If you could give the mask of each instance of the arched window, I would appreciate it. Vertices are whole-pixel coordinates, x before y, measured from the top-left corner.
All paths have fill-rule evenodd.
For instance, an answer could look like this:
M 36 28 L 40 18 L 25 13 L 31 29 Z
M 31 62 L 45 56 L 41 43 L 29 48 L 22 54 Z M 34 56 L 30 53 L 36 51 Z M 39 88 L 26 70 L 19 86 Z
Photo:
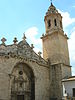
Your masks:
M 48 28 L 51 27 L 51 20 L 48 20 L 47 24 L 48 22 Z
M 54 25 L 57 26 L 57 23 L 55 18 L 54 21 Z
M 60 20 L 60 26 L 62 29 L 62 22 Z

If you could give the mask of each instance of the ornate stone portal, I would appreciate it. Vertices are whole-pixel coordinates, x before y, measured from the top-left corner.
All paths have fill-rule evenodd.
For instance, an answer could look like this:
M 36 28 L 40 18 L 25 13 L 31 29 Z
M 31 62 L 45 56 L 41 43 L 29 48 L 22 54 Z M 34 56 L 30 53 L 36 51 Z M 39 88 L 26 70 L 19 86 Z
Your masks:
M 33 47 L 35 46 L 31 45 L 31 46 L 27 43 L 25 39 L 26 39 L 26 38 L 24 34 L 23 40 L 18 43 L 15 42 L 17 42 L 17 38 L 14 39 L 14 44 L 10 45 L 6 45 L 4 40 L 6 39 L 3 39 L 4 42 L 1 44 L 0 45 L 0 87 L 1 85 L 0 90 L 0 99 L 3 100 L 43 100 L 41 99 L 46 100 L 48 100 L 49 96 L 49 69 L 48 62 L 44 60 L 41 56 L 41 54 L 39 51 L 39 55 L 34 52 Z M 42 86 L 42 90 L 41 88 Z M 5 84 L 2 84 L 3 83 Z M 47 95 L 44 95 L 45 94 Z
M 34 100 L 35 98 L 35 91 L 34 93 L 35 89 L 35 84 L 34 75 L 32 71 L 28 66 L 29 65 L 27 65 L 23 63 L 20 63 L 15 66 L 11 75 L 11 100 Z

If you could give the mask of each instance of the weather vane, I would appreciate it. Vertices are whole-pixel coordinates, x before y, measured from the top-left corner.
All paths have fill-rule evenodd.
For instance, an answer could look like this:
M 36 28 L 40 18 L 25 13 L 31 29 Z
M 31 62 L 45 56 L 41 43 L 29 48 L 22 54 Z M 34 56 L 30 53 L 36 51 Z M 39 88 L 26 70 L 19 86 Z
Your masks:
M 51 1 L 52 4 L 52 0 L 48 0 Z

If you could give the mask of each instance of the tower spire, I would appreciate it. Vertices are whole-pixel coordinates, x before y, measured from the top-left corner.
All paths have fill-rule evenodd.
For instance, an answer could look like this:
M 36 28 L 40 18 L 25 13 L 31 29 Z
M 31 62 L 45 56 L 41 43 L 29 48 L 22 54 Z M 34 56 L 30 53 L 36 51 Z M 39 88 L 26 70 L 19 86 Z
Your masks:
M 52 4 L 52 0 L 50 0 L 51 2 L 51 6 Z

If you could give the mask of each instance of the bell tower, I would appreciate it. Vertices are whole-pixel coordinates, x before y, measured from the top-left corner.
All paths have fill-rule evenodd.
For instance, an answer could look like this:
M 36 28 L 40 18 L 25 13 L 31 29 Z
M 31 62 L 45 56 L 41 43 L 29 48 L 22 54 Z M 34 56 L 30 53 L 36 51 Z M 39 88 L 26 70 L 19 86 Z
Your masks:
M 68 38 L 66 34 L 64 34 L 62 22 L 62 17 L 61 15 L 56 8 L 52 3 L 51 1 L 51 4 L 47 11 L 45 16 L 44 19 L 45 23 L 45 27 L 46 31 L 45 34 L 42 35 L 41 40 L 42 38 L 43 48 L 43 58 L 46 60 L 50 61 L 50 100 L 61 100 L 62 98 L 62 80 L 63 78 L 67 78 L 71 76 L 71 68 L 69 58 L 68 44 L 67 42 Z
M 62 17 L 60 13 L 58 13 L 58 10 L 56 10 L 55 6 L 53 6 L 52 2 L 51 5 L 46 13 L 44 20 L 45 22 L 46 34 L 48 34 L 52 33 L 52 31 L 56 30 L 60 29 L 59 30 L 63 31 L 62 22 Z
M 67 39 L 68 39 L 67 35 L 64 35 L 63 27 L 62 22 L 62 17 L 61 15 L 53 4 L 51 3 L 50 7 L 49 7 L 47 12 L 46 13 L 45 18 L 44 16 L 45 26 L 46 31 L 45 35 L 42 36 L 43 46 L 43 55 L 44 59 L 50 59 L 50 60 L 52 64 L 57 63 L 64 63 L 68 65 L 70 64 L 69 59 L 69 55 L 68 48 Z

